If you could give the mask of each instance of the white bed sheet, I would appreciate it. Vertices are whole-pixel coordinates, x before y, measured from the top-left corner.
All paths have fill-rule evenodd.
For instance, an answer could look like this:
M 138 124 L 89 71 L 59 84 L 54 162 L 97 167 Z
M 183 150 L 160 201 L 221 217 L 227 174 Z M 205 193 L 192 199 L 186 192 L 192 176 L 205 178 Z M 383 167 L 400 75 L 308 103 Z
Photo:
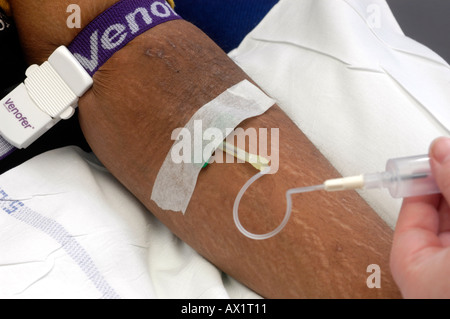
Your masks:
M 449 66 L 436 55 L 403 35 L 384 0 L 333 0 L 281 0 L 260 24 L 230 56 L 269 93 L 339 171 L 344 175 L 383 169 L 385 160 L 392 157 L 425 153 L 434 137 L 449 134 L 440 119 L 437 103 L 450 102 L 449 97 L 443 87 L 448 84 Z M 256 294 L 222 273 L 174 235 L 159 222 L 91 156 L 74 147 L 68 147 L 41 155 L 0 176 L 0 298 L 259 298 Z M 392 199 L 383 192 L 374 191 L 361 194 L 390 225 L 394 226 L 400 202 Z M 381 24 L 375 29 L 367 20 L 376 8 L 380 9 Z
M 449 135 L 450 129 L 450 67 L 443 59 L 429 49 L 404 35 L 391 12 L 385 0 L 281 0 L 266 17 L 265 21 L 249 34 L 238 49 L 230 53 L 231 57 L 272 97 L 342 175 L 347 176 L 383 171 L 387 160 L 398 157 L 426 154 L 432 141 L 439 136 Z M 362 196 L 390 226 L 394 227 L 402 200 L 391 198 L 386 190 L 361 191 Z
M 176 237 L 152 215 L 90 155 L 74 147 L 68 147 L 41 155 L 15 169 L 0 176 L 0 298 L 226 298 L 260 298 L 246 288 L 222 273 Z

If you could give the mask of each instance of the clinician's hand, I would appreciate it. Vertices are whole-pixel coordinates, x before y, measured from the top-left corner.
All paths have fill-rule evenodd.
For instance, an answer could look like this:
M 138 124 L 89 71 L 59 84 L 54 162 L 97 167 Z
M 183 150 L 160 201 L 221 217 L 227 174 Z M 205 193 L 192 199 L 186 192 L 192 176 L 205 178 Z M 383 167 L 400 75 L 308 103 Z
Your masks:
M 431 162 L 433 174 L 442 192 L 442 195 L 428 196 L 406 199 L 401 210 L 396 227 L 391 255 L 391 269 L 395 280 L 405 298 L 450 298 L 450 164 L 450 138 L 440 138 L 433 143 L 430 150 Z

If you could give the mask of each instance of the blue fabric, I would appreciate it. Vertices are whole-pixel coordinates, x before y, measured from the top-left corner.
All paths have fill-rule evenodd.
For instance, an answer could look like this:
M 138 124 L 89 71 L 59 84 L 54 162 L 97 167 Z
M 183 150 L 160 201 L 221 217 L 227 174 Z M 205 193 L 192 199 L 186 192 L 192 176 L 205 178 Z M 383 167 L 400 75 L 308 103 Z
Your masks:
M 220 46 L 226 53 L 237 47 L 243 39 L 252 29 L 256 27 L 273 6 L 279 1 L 277 0 L 175 0 L 176 11 L 186 20 L 192 23 L 198 27 Z

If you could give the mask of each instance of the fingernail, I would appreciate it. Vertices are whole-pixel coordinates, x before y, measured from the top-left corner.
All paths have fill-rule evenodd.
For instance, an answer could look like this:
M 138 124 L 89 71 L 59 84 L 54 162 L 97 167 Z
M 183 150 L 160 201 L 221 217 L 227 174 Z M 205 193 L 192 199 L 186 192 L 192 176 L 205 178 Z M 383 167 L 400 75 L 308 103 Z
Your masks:
M 449 161 L 450 161 L 450 138 L 444 137 L 438 139 L 434 141 L 431 147 L 431 155 L 438 163 L 443 164 Z

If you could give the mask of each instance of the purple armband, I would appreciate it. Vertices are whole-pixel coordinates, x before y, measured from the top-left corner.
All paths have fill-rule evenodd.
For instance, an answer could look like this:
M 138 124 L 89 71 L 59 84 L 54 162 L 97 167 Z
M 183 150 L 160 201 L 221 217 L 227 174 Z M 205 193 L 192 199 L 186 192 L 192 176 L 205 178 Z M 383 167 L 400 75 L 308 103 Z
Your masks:
M 101 14 L 79 33 L 68 48 L 62 47 L 58 48 L 42 66 L 31 66 L 27 71 L 27 80 L 1 100 L 0 111 L 0 161 L 17 148 L 26 148 L 61 119 L 66 119 L 73 115 L 79 98 L 92 86 L 92 77 L 96 72 L 113 54 L 121 49 L 132 40 L 146 31 L 162 23 L 181 18 L 165 0 L 121 0 Z M 36 123 L 40 125 L 33 126 L 29 123 Z
M 70 51 L 91 76 L 115 53 L 136 37 L 148 30 L 164 22 L 175 20 L 181 18 L 165 0 L 122 0 L 117 3 L 101 14 L 85 28 L 80 33 L 68 47 Z
M 15 150 L 14 146 L 11 145 L 5 140 L 0 135 L 0 160 L 4 159 L 5 158 L 9 155 Z

